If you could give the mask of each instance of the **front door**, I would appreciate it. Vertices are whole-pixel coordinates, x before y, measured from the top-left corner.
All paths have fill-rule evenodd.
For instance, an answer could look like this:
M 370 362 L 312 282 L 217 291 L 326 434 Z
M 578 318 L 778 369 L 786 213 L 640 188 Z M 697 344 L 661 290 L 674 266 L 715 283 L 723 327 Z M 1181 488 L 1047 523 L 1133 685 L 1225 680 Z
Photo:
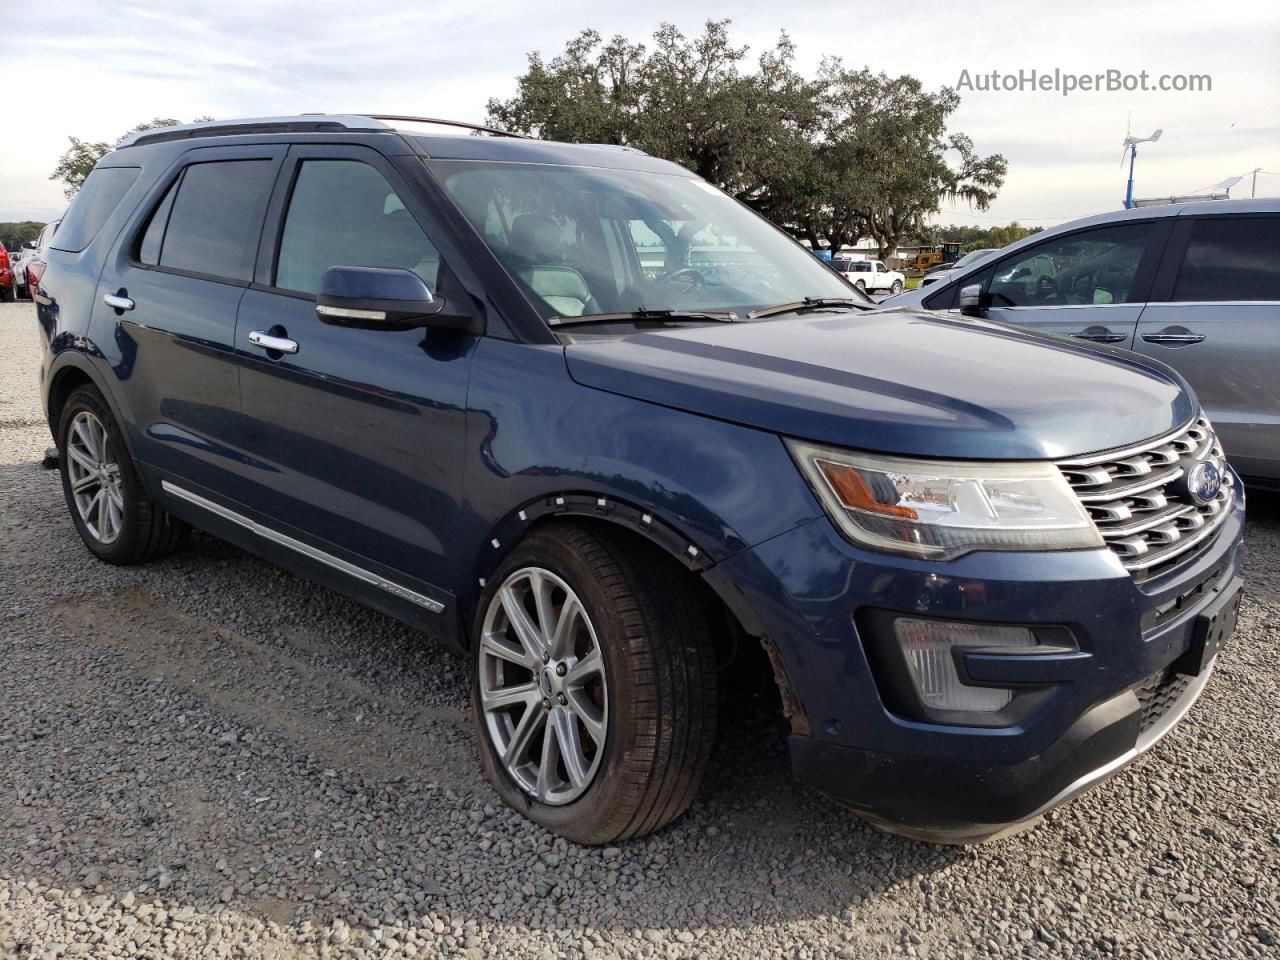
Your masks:
M 1089 341 L 1124 347 L 1129 346 L 1153 275 L 1165 231 L 1161 221 L 1145 220 L 1132 223 L 1101 226 L 1057 237 L 1026 248 L 987 267 L 976 279 L 963 283 L 982 283 L 988 318 Z
M 399 267 L 416 271 L 434 293 L 449 281 L 402 179 L 378 152 L 360 146 L 291 147 L 279 195 L 269 216 L 264 249 L 278 249 L 265 282 L 248 291 L 240 305 L 236 336 L 249 459 L 243 496 L 249 506 L 280 531 L 416 593 L 438 598 L 455 589 L 458 573 L 448 562 L 453 525 L 458 520 L 468 373 L 476 337 L 452 332 L 363 330 L 327 325 L 315 315 L 315 296 L 324 269 L 337 265 Z M 295 353 L 268 350 L 251 342 L 255 331 L 297 344 Z
M 1280 306 L 1280 215 L 1180 216 L 1151 301 L 1139 321 L 1134 349 L 1171 365 L 1187 379 L 1216 428 L 1227 457 L 1242 475 L 1280 482 Z

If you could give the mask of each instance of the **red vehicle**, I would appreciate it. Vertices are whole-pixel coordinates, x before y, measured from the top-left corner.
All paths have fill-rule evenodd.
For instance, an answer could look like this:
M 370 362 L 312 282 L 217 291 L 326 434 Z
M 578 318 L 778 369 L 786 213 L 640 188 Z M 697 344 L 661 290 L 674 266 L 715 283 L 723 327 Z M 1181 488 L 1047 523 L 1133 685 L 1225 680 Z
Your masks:
M 0 244 L 0 301 L 8 302 L 16 298 L 16 285 L 8 251 Z

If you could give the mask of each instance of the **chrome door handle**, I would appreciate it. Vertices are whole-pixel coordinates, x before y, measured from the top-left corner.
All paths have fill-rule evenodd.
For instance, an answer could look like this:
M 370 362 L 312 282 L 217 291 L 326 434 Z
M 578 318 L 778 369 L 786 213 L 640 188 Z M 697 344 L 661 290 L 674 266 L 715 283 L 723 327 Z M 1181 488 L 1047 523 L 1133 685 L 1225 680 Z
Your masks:
M 134 309 L 135 305 L 134 301 L 129 297 L 117 294 L 105 294 L 103 298 L 104 303 L 115 310 L 122 311 L 126 311 Z
M 251 331 L 248 336 L 250 343 L 265 350 L 288 354 L 297 354 L 299 347 L 298 343 L 294 340 L 284 337 L 273 336 L 264 331 Z
M 1159 344 L 1192 344 L 1201 342 L 1205 339 L 1204 335 L 1173 333 L 1154 333 L 1156 334 L 1143 335 L 1142 338 L 1145 342 Z
M 1078 332 L 1071 335 L 1074 338 L 1094 342 L 1108 344 L 1120 343 L 1128 339 L 1128 334 Z

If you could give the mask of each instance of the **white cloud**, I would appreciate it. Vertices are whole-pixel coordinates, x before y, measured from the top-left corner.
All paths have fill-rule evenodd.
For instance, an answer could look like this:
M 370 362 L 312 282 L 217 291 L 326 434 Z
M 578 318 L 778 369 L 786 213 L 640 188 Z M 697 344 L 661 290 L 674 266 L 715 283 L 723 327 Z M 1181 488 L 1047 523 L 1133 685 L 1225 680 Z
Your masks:
M 788 30 L 809 70 L 825 54 L 841 55 L 849 65 L 915 75 L 931 87 L 956 84 L 961 72 L 1020 69 L 1210 74 L 1214 89 L 1204 94 L 1146 93 L 966 93 L 953 121 L 984 152 L 1002 152 L 1010 161 L 1010 179 L 991 212 L 943 211 L 942 221 L 1067 219 L 1119 206 L 1124 186 L 1118 155 L 1128 113 L 1138 133 L 1164 127 L 1162 141 L 1139 152 L 1138 195 L 1181 193 L 1257 167 L 1280 171 L 1280 7 L 1271 0 L 1246 0 L 1214 14 L 1187 0 L 1160 3 L 1023 0 L 914 6 L 817 2 L 789 6 L 758 0 L 705 3 L 693 14 L 689 4 L 660 0 L 641 5 L 603 0 L 565 0 L 540 7 L 389 0 L 376 5 L 336 2 L 271 4 L 236 0 L 208 3 L 66 0 L 58 5 L 56 30 L 32 31 L 0 50 L 0 90 L 28 90 L 33 117 L 8 125 L 0 143 L 0 219 L 49 214 L 62 206 L 60 187 L 47 179 L 70 134 L 107 141 L 150 117 L 241 116 L 370 109 L 481 120 L 488 97 L 509 95 L 531 49 L 553 54 L 583 26 L 643 39 L 664 19 L 693 34 L 708 17 L 731 17 L 735 36 L 758 52 Z M 1280 192 L 1280 177 L 1263 177 L 1258 188 Z

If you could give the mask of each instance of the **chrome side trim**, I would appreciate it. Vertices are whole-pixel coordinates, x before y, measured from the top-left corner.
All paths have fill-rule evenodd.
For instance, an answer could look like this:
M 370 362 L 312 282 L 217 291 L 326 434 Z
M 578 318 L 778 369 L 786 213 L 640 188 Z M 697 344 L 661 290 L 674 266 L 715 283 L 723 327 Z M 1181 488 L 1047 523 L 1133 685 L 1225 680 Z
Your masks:
M 330 317 L 374 321 L 385 321 L 387 317 L 385 311 L 369 309 L 347 308 L 321 304 L 316 307 L 317 315 Z
M 1218 301 L 1150 301 L 1146 304 L 1146 308 L 1179 307 L 1191 306 L 1202 307 L 1220 307 L 1228 304 L 1232 305 L 1275 306 L 1280 305 L 1280 301 L 1274 300 L 1222 300 Z
M 446 607 L 443 603 L 411 590 L 377 574 L 260 524 L 241 514 L 176 485 L 162 479 L 161 486 L 165 492 L 228 520 L 257 535 L 286 547 L 337 570 L 435 613 L 442 613 Z

